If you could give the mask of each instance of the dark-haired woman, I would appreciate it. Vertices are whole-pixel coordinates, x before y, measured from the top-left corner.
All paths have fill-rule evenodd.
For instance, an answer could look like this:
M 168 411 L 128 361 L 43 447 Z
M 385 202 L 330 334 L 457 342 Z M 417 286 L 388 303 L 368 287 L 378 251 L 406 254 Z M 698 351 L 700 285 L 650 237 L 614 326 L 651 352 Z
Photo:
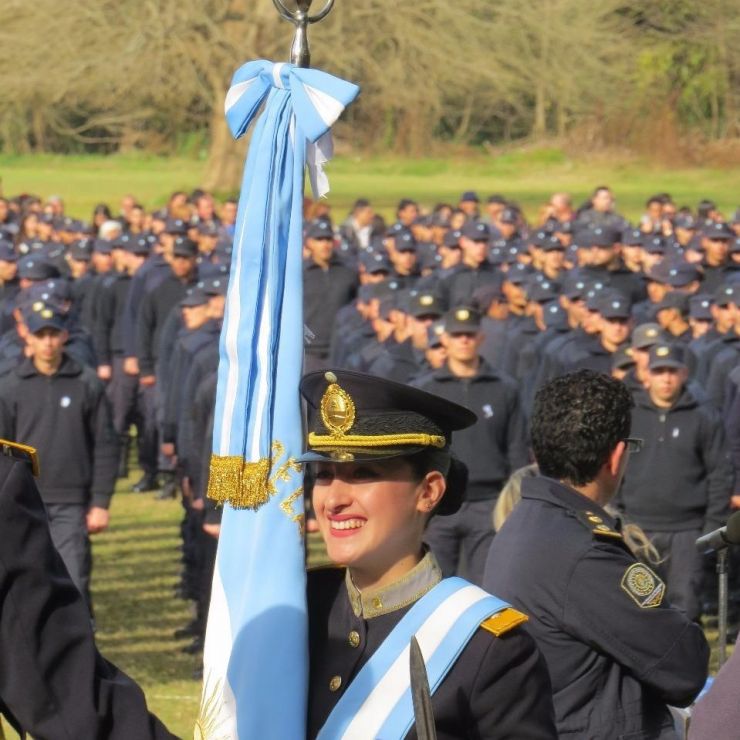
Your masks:
M 303 459 L 313 467 L 313 509 L 331 561 L 344 567 L 315 570 L 309 574 L 310 677 L 308 735 L 312 738 L 417 738 L 411 693 L 408 644 L 415 635 L 425 660 L 437 738 L 556 738 L 547 670 L 535 643 L 521 625 L 527 618 L 475 586 L 457 578 L 443 579 L 433 554 L 421 542 L 430 516 L 452 514 L 459 506 L 465 482 L 465 468 L 449 455 L 451 432 L 474 423 L 474 416 L 462 407 L 416 389 L 358 373 L 340 371 L 307 375 L 300 387 L 309 404 L 309 451 Z

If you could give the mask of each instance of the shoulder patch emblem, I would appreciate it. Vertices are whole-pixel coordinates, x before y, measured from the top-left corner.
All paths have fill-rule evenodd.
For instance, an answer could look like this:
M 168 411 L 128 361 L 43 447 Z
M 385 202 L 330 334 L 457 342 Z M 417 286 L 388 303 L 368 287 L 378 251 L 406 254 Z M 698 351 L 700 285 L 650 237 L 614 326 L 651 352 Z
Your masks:
M 499 637 L 525 622 L 528 621 L 528 617 L 524 614 L 514 609 L 509 607 L 486 619 L 480 626 L 484 629 Z
M 660 606 L 664 597 L 666 588 L 662 580 L 648 567 L 640 563 L 635 563 L 627 568 L 621 581 L 621 587 L 633 600 L 640 608 L 654 608 Z

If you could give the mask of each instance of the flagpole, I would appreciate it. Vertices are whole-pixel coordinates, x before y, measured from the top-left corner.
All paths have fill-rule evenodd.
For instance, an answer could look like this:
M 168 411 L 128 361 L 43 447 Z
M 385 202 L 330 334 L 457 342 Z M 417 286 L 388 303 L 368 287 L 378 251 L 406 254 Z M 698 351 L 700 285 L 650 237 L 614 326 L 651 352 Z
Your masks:
M 272 0 L 282 18 L 292 23 L 296 28 L 291 50 L 291 63 L 298 67 L 305 68 L 310 67 L 310 49 L 308 41 L 308 26 L 321 21 L 327 16 L 334 6 L 334 0 L 327 0 L 323 9 L 315 15 L 310 15 L 310 9 L 313 0 L 296 0 L 296 10 L 291 12 L 285 5 L 282 0 Z

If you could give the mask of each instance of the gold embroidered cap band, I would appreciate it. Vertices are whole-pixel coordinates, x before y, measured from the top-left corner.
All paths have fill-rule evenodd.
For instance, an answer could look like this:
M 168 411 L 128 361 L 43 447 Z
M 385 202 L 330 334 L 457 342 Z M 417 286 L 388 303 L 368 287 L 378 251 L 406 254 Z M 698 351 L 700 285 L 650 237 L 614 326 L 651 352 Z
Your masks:
M 427 449 L 445 451 L 449 447 L 452 431 L 473 424 L 476 417 L 472 412 L 446 400 L 411 387 L 365 374 L 342 370 L 309 373 L 302 380 L 301 391 L 308 403 L 309 417 L 308 452 L 301 458 L 301 462 L 310 462 L 324 459 L 341 462 L 382 459 L 415 453 Z

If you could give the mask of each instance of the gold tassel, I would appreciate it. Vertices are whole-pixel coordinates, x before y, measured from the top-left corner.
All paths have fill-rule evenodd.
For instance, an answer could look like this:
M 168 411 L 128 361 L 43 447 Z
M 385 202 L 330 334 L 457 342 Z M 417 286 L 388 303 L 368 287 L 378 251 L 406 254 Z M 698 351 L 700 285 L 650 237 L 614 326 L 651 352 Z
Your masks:
M 242 481 L 239 491 L 229 498 L 229 502 L 234 509 L 249 509 L 256 510 L 269 501 L 270 497 L 275 491 L 269 479 L 269 475 L 271 467 L 271 460 L 267 457 L 254 462 L 244 462 L 242 470 Z
M 245 461 L 241 456 L 221 456 L 213 454 L 211 458 L 207 497 L 220 503 L 228 502 L 234 509 L 247 509 L 256 510 L 268 502 L 277 491 L 278 482 L 288 482 L 292 474 L 301 472 L 301 466 L 292 458 L 285 460 L 278 467 L 278 463 L 284 455 L 286 449 L 278 440 L 272 443 L 272 456 L 253 462 Z M 273 465 L 277 466 L 273 472 Z
M 213 454 L 211 458 L 207 495 L 207 497 L 220 503 L 228 502 L 242 489 L 242 470 L 244 462 L 242 456 L 221 456 Z

